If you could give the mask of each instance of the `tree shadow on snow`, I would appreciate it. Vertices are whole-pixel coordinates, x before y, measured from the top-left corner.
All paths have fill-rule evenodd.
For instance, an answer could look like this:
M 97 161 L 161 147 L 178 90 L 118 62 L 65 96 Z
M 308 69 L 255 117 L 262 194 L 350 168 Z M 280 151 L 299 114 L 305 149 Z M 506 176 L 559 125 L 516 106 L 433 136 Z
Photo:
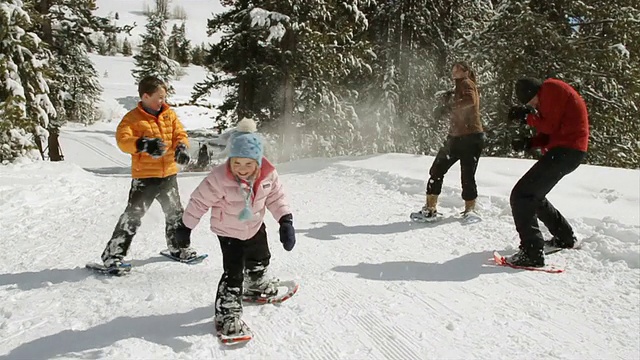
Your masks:
M 140 99 L 138 96 L 124 96 L 126 97 L 121 97 L 116 99 L 116 101 L 120 104 L 126 109 L 132 109 L 136 108 Z
M 110 130 L 94 130 L 78 129 L 74 129 L 70 131 L 76 133 L 85 133 L 102 134 L 107 135 L 111 137 L 115 137 L 116 133 L 116 131 Z
M 49 286 L 53 284 L 80 282 L 92 275 L 103 276 L 83 267 L 74 267 L 76 268 L 58 269 L 46 269 L 34 272 L 29 272 L 5 274 L 0 274 L 0 286 L 11 285 L 15 284 L 20 290 L 27 291 Z M 137 260 L 130 260 L 131 266 L 142 266 L 148 264 L 157 262 L 172 261 L 163 256 L 158 255 L 147 259 Z
M 314 222 L 310 224 L 325 224 L 321 227 L 304 229 L 296 229 L 296 233 L 305 233 L 306 236 L 320 240 L 339 240 L 339 235 L 358 234 L 369 234 L 373 235 L 390 234 L 394 234 L 406 232 L 422 227 L 427 227 L 460 221 L 453 217 L 451 218 L 445 218 L 435 223 L 417 223 L 410 221 L 403 221 L 391 223 L 375 225 L 359 225 L 351 226 L 345 225 L 339 222 Z
M 82 168 L 86 171 L 94 173 L 100 175 L 123 175 L 130 176 L 131 174 L 131 168 L 132 167 L 129 166 L 125 167 L 113 167 L 91 168 Z
M 471 280 L 482 275 L 508 272 L 517 270 L 500 266 L 493 266 L 493 250 L 481 252 L 469 253 L 442 263 L 428 263 L 412 261 L 405 261 L 387 262 L 375 264 L 369 263 L 361 263 L 351 266 L 338 266 L 331 269 L 337 272 L 352 273 L 357 274 L 359 278 L 384 281 L 442 281 L 446 282 L 453 281 L 466 281 Z M 507 253 L 507 250 L 503 250 L 502 253 Z
M 134 317 L 127 316 L 115 318 L 107 323 L 98 325 L 88 329 L 79 331 L 67 330 L 22 344 L 11 351 L 8 355 L 0 357 L 0 359 L 50 359 L 63 356 L 72 353 L 94 350 L 82 356 L 85 359 L 87 355 L 95 358 L 104 358 L 104 352 L 95 350 L 110 346 L 119 341 L 131 338 L 143 339 L 161 345 L 171 347 L 176 353 L 186 351 L 193 344 L 177 337 L 192 336 L 213 335 L 214 327 L 212 319 L 213 311 L 212 306 L 206 306 L 183 313 Z M 198 323 L 206 319 L 206 322 Z
M 158 255 L 158 256 L 151 257 L 146 259 L 135 259 L 128 261 L 124 261 L 129 263 L 134 267 L 138 267 L 152 263 L 165 262 L 174 261 L 162 255 Z
M 92 273 L 83 267 L 75 267 L 77 268 L 65 269 L 47 269 L 35 272 L 28 272 L 8 274 L 0 274 L 0 286 L 15 284 L 20 289 L 26 291 L 48 286 L 51 284 L 58 284 L 68 282 L 78 282 L 84 280 Z
M 131 166 L 125 167 L 113 167 L 91 168 L 83 168 L 83 170 L 94 173 L 100 176 L 111 177 L 116 177 L 131 178 Z M 208 173 L 206 170 L 201 172 L 179 172 L 178 175 L 179 178 L 184 178 L 197 177 L 204 178 Z

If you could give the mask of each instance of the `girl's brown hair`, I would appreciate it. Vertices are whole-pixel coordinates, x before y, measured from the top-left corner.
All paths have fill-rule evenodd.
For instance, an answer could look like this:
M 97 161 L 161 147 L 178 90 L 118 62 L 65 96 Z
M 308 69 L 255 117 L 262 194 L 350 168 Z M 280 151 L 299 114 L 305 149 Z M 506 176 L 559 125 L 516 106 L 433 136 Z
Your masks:
M 453 68 L 457 67 L 456 66 L 460 67 L 463 71 L 467 71 L 469 74 L 469 78 L 475 83 L 477 83 L 475 73 L 470 64 L 464 61 L 459 61 L 455 63 L 454 63 L 452 67 Z

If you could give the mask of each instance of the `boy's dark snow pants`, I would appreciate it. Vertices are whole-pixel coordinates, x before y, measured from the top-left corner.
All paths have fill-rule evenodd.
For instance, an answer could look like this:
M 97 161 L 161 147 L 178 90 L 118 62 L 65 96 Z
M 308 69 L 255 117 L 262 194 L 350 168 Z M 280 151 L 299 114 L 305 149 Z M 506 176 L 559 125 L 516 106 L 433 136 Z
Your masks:
M 476 133 L 467 135 L 453 137 L 449 136 L 445 142 L 444 146 L 438 152 L 429 172 L 430 176 L 426 189 L 428 195 L 438 195 L 441 193 L 444 177 L 450 168 L 459 160 L 461 169 L 462 199 L 468 201 L 477 199 L 477 188 L 475 176 L 480 156 L 484 147 L 484 133 Z
M 251 238 L 247 240 L 241 240 L 229 237 L 218 236 L 223 257 L 223 266 L 224 272 L 219 282 L 216 295 L 215 306 L 216 318 L 221 319 L 228 315 L 241 316 L 242 312 L 241 300 L 243 292 L 244 271 L 246 271 L 248 277 L 254 280 L 263 276 L 267 267 L 269 266 L 271 256 L 268 245 L 266 228 L 263 223 L 257 233 Z
M 561 240 L 573 241 L 573 231 L 570 225 L 558 210 L 545 197 L 564 176 L 574 171 L 585 158 L 586 153 L 578 150 L 567 148 L 553 148 L 540 158 L 533 166 L 516 184 L 511 192 L 510 201 L 514 221 L 521 240 L 520 248 L 530 256 L 540 256 L 544 246 L 544 239 L 539 227 L 538 220 L 542 221 L 549 230 L 551 234 Z
M 177 244 L 175 235 L 176 229 L 182 218 L 183 210 L 177 184 L 177 174 L 163 178 L 154 178 L 132 179 L 127 206 L 116 225 L 111 238 L 101 256 L 103 261 L 112 258 L 123 258 L 127 253 L 133 238 L 141 224 L 141 220 L 154 200 L 159 202 L 165 215 L 165 235 L 168 248 L 178 249 L 189 247 L 191 244 Z

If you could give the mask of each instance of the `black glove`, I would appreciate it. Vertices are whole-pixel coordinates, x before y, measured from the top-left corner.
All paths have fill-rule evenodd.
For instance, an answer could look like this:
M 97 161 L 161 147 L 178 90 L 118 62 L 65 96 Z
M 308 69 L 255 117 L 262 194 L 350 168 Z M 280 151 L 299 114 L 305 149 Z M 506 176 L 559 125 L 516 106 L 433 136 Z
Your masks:
M 280 240 L 283 246 L 286 251 L 291 251 L 295 245 L 296 241 L 295 236 L 295 231 L 293 225 L 292 214 L 288 214 L 281 217 L 279 221 L 280 225 L 279 232 L 280 236 Z
M 174 156 L 176 162 L 181 165 L 185 165 L 189 163 L 190 159 L 190 157 L 187 151 L 186 145 L 180 143 L 176 148 Z
M 444 93 L 443 92 L 442 98 L 445 104 L 452 102 L 455 94 L 455 91 L 453 90 L 449 90 Z
M 439 105 L 433 110 L 433 114 L 434 118 L 439 120 L 440 119 L 446 116 L 450 111 L 450 106 L 448 105 Z
M 165 152 L 166 146 L 160 138 L 153 138 L 141 137 L 136 142 L 136 147 L 139 152 L 146 152 L 153 157 L 156 158 L 163 156 Z
M 443 102 L 434 108 L 433 113 L 434 118 L 439 119 L 449 114 L 451 110 L 453 98 L 455 94 L 454 90 L 449 90 L 436 96 Z
M 512 140 L 511 145 L 513 150 L 516 151 L 527 151 L 531 150 L 531 138 L 518 138 L 520 139 L 516 139 Z
M 180 248 L 186 248 L 190 247 L 190 237 L 192 229 L 188 228 L 183 222 L 184 221 L 180 220 L 178 225 L 176 228 L 175 237 L 176 241 Z
M 509 111 L 508 118 L 511 121 L 516 121 L 516 120 L 525 125 L 527 124 L 526 118 L 528 114 L 537 114 L 537 110 L 533 107 L 529 105 L 522 106 L 515 106 L 511 107 Z

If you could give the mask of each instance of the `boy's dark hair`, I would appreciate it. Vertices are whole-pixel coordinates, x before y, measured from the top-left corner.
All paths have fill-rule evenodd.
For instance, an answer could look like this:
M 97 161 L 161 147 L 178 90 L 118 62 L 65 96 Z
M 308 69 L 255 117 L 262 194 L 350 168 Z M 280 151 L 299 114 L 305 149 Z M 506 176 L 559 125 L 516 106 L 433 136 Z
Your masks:
M 532 99 L 536 96 L 543 82 L 542 80 L 535 78 L 527 77 L 529 78 L 522 78 L 516 81 L 515 86 L 515 91 L 517 99 L 523 104 L 527 104 Z
M 168 92 L 168 88 L 165 82 L 159 78 L 155 76 L 146 76 L 139 81 L 138 88 L 139 95 L 142 99 L 143 94 L 147 94 L 151 95 L 156 92 L 160 88 L 164 88 Z

